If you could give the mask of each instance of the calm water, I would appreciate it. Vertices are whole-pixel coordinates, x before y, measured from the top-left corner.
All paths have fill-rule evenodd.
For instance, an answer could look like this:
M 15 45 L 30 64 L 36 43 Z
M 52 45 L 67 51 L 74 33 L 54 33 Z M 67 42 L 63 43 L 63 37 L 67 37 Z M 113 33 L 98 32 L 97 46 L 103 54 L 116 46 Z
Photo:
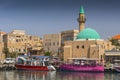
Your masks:
M 88 73 L 72 72 L 57 72 L 53 71 L 49 72 L 51 71 L 46 72 L 44 71 L 45 72 L 41 71 L 35 71 L 37 72 L 33 71 L 0 71 L 0 80 L 120 80 L 120 73 Z

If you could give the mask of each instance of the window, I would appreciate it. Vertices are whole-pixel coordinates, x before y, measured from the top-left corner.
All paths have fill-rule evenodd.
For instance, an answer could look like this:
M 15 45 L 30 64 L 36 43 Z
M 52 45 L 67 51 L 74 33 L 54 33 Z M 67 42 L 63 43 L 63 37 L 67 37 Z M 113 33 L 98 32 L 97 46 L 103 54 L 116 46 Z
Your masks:
M 45 45 L 46 47 L 46 42 Z
M 30 36 L 30 40 L 32 40 L 32 36 Z
M 75 47 L 79 49 L 79 45 L 78 45 Z
M 19 52 L 21 52 L 21 49 L 19 49 Z
M 54 47 L 55 46 L 55 42 L 53 42 Z
M 16 39 L 16 42 L 18 42 L 18 39 Z
M 57 45 L 59 45 L 59 42 L 57 42 Z
M 82 45 L 83 50 L 84 49 L 84 45 Z
M 51 43 L 49 43 L 49 46 L 51 46 Z

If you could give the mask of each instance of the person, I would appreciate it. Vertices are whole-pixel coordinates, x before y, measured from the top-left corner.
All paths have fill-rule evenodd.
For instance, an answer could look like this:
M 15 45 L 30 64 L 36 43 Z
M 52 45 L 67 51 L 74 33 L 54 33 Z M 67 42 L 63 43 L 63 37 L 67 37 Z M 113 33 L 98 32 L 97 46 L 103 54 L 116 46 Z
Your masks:
M 37 64 L 36 59 L 34 62 L 35 67 Z

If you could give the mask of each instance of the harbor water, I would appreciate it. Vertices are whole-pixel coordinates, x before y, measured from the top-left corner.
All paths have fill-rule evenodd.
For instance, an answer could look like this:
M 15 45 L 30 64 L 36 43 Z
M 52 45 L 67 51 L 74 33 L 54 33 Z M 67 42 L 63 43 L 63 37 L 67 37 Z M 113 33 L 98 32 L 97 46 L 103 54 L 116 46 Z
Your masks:
M 89 73 L 73 72 L 64 72 L 48 71 L 20 71 L 17 70 L 13 71 L 0 71 L 0 80 L 120 80 L 120 73 Z

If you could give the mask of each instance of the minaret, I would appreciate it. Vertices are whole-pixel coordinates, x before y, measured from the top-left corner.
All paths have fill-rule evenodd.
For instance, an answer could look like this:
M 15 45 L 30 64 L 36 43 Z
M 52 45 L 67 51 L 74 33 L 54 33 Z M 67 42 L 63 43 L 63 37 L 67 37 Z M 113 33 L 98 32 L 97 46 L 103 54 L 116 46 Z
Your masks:
M 86 20 L 84 12 L 83 6 L 81 6 L 80 9 L 78 21 L 79 23 L 79 32 L 83 30 L 84 29 Z

